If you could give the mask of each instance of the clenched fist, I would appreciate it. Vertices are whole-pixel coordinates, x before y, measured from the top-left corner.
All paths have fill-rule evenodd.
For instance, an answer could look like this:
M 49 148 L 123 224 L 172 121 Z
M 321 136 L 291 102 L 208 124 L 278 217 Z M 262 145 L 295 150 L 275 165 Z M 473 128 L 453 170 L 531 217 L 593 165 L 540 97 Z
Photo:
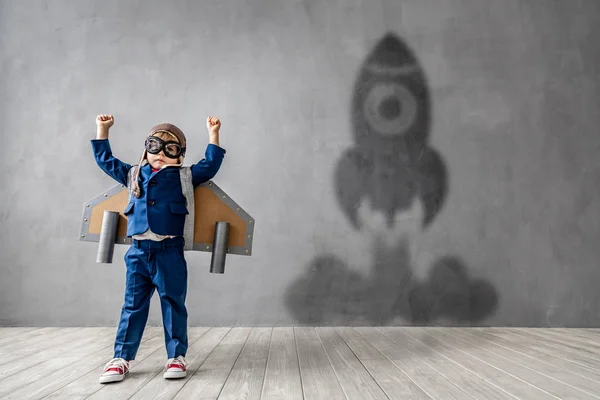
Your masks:
M 207 119 L 207 128 L 211 134 L 218 133 L 221 126 L 221 123 L 218 117 L 213 117 L 209 116 Z
M 103 114 L 99 115 L 98 115 L 96 119 L 96 123 L 98 127 L 109 128 L 114 124 L 114 118 L 112 115 Z

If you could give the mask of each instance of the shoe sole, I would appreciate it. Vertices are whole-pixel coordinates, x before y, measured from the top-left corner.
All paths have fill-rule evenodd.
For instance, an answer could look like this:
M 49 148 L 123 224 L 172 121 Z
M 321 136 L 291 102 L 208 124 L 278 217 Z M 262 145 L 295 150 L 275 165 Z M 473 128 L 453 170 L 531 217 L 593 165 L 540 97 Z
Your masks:
M 177 379 L 186 377 L 186 371 L 168 371 L 163 374 L 165 379 Z
M 99 378 L 99 382 L 102 383 L 106 383 L 119 382 L 123 380 L 125 376 L 123 375 L 113 375 L 109 376 L 102 376 Z

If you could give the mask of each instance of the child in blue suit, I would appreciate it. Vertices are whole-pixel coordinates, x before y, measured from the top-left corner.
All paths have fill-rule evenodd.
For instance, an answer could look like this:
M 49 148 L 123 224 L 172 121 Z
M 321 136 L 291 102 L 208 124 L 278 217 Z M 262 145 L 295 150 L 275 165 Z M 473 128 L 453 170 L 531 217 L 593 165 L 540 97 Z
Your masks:
M 133 166 L 123 162 L 113 156 L 108 138 L 110 128 L 114 123 L 113 115 L 97 115 L 97 136 L 91 143 L 97 165 L 107 174 L 130 189 L 130 200 L 124 212 L 128 219 L 127 236 L 133 237 L 133 243 L 124 256 L 127 269 L 124 302 L 115 341 L 113 358 L 106 364 L 100 379 L 101 383 L 122 381 L 129 371 L 129 361 L 134 360 L 141 341 L 148 316 L 151 297 L 156 289 L 160 298 L 167 356 L 165 378 L 182 378 L 186 376 L 187 326 L 187 310 L 185 304 L 187 289 L 187 266 L 184 256 L 184 223 L 188 212 L 179 172 L 186 152 L 186 138 L 182 131 L 173 124 L 163 123 L 152 128 L 145 142 L 145 147 L 138 165 Z M 210 140 L 203 159 L 191 166 L 192 184 L 194 188 L 214 177 L 220 167 L 226 151 L 219 146 L 219 132 L 221 124 L 218 118 L 208 116 L 207 125 Z

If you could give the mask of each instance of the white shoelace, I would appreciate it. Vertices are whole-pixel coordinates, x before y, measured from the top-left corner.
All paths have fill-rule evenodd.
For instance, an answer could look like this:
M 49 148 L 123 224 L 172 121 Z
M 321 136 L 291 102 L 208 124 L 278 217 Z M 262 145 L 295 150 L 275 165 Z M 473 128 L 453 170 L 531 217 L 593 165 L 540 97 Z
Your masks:
M 170 363 L 171 364 L 175 364 L 183 366 L 185 368 L 187 367 L 187 363 L 183 357 L 181 356 L 176 357 L 178 358 L 168 359 L 167 362 L 165 366 L 168 367 Z
M 110 368 L 114 367 L 121 368 L 124 373 L 127 367 L 128 369 L 128 362 L 125 360 L 121 358 L 113 358 L 105 365 L 104 369 L 105 371 Z

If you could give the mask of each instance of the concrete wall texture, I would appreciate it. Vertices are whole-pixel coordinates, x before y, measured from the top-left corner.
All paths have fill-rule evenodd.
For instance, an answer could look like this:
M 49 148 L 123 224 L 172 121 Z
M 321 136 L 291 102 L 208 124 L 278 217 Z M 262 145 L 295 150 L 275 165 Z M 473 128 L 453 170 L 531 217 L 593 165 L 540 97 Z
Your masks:
M 228 153 L 215 181 L 256 219 L 253 256 L 228 256 L 224 275 L 209 274 L 210 253 L 186 252 L 189 274 L 187 303 L 190 325 L 389 325 L 600 326 L 600 209 L 598 205 L 600 127 L 600 3 L 595 0 L 431 0 L 147 1 L 38 1 L 0 0 L 1 101 L 0 325 L 73 326 L 116 325 L 123 300 L 126 246 L 116 246 L 113 264 L 96 264 L 97 243 L 78 241 L 83 203 L 115 183 L 96 166 L 91 149 L 96 114 L 111 113 L 116 117 L 110 140 L 115 155 L 126 162 L 137 163 L 148 128 L 160 122 L 174 122 L 188 137 L 187 165 L 203 157 L 208 138 L 204 119 L 217 114 L 222 120 L 221 143 Z M 161 325 L 160 302 L 153 296 L 149 325 Z

